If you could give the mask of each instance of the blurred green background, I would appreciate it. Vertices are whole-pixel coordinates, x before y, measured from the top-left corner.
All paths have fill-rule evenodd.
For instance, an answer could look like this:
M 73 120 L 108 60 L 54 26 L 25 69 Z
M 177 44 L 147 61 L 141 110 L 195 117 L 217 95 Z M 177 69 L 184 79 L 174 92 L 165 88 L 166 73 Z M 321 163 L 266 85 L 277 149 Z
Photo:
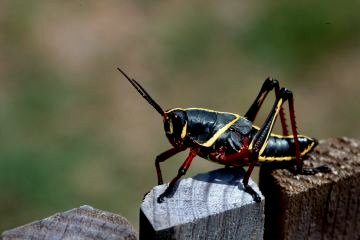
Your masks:
M 297 119 L 300 132 L 320 139 L 335 136 L 359 137 L 360 63 L 360 2 L 356 0 L 340 3 L 322 0 L 288 1 L 156 1 L 40 1 L 0 0 L 0 9 L 0 232 L 58 212 L 88 204 L 101 209 L 121 214 L 127 218 L 137 227 L 139 206 L 144 194 L 156 184 L 154 161 L 156 155 L 170 147 L 163 133 L 161 117 L 136 92 L 115 68 L 119 66 L 140 82 L 165 109 L 173 107 L 202 107 L 243 114 L 254 99 L 264 79 L 269 76 L 279 79 L 282 85 L 294 90 Z M 185 155 L 180 154 L 162 165 L 166 181 L 174 176 Z M 214 169 L 220 166 L 198 159 L 193 165 L 187 176 Z M 273 100 L 272 95 L 255 123 L 259 125 L 266 115 Z

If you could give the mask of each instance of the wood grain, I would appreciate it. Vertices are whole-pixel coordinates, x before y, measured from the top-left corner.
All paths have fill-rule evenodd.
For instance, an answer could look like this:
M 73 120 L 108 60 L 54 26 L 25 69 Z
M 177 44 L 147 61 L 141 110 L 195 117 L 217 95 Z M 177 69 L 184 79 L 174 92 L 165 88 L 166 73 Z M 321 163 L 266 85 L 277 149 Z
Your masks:
M 132 240 L 136 239 L 136 234 L 133 228 L 124 217 L 116 214 L 107 212 L 93 208 L 90 206 L 82 206 L 82 207 L 61 213 L 58 213 L 52 216 L 11 230 L 5 231 L 2 235 L 2 239 L 7 240 L 22 239 L 43 240 L 76 239 L 107 239 Z
M 140 239 L 251 239 L 263 239 L 264 215 L 264 201 L 263 196 L 261 203 L 255 203 L 250 195 L 245 192 L 241 183 L 244 173 L 244 169 L 227 168 L 223 168 L 214 171 L 194 176 L 194 177 L 181 180 L 177 185 L 177 189 L 171 198 L 166 198 L 164 202 L 160 204 L 156 200 L 159 195 L 166 189 L 166 185 L 156 186 L 145 198 L 141 206 L 140 219 Z M 250 179 L 250 185 L 262 196 L 258 188 L 254 182 Z
M 317 166 L 322 164 L 326 164 L 332 168 L 332 173 L 324 174 L 317 174 L 314 176 L 306 176 L 294 175 L 285 169 L 274 169 L 278 167 L 269 164 L 262 166 L 260 172 L 260 187 L 266 199 L 265 239 L 352 239 L 356 240 L 360 239 L 360 140 L 344 138 L 321 140 L 319 146 L 310 154 L 304 164 L 307 166 Z

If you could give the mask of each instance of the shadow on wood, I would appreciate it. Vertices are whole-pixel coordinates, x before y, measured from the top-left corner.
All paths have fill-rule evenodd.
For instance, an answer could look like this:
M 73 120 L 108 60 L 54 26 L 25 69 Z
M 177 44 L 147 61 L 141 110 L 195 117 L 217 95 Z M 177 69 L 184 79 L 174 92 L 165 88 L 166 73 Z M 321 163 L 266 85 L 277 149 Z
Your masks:
M 2 239 L 7 240 L 16 239 L 48 240 L 53 239 L 103 239 L 136 240 L 136 234 L 133 228 L 124 217 L 113 213 L 106 212 L 93 208 L 90 206 L 81 206 L 81 207 L 62 213 L 58 213 L 50 217 L 7 231 L 2 234 Z
M 171 198 L 166 198 L 162 204 L 157 203 L 157 197 L 166 189 L 166 185 L 155 186 L 146 196 L 141 206 L 140 215 L 140 239 L 247 239 L 263 239 L 264 215 L 264 199 L 259 203 L 254 202 L 252 196 L 245 192 L 241 183 L 244 173 L 243 168 L 223 168 L 204 174 L 200 174 L 190 178 L 180 180 L 176 190 Z M 262 196 L 258 188 L 254 182 L 250 179 L 250 185 Z
M 314 176 L 295 176 L 285 169 L 274 169 L 278 166 L 268 164 L 261 167 L 260 174 L 260 187 L 266 199 L 265 214 L 266 212 L 265 229 L 265 239 L 351 239 L 358 240 L 360 237 L 360 141 L 346 138 L 322 140 L 315 150 L 308 157 L 308 161 L 304 162 L 305 166 L 317 166 L 321 164 L 326 164 L 332 168 L 332 173 L 324 174 L 318 174 Z

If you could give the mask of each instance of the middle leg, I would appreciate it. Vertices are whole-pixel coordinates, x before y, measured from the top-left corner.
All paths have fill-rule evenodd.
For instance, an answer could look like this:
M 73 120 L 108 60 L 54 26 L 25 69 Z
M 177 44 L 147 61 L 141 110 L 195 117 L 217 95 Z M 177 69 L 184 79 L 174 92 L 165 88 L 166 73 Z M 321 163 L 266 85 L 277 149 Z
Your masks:
M 247 147 L 243 147 L 239 152 L 232 154 L 230 154 L 226 155 L 225 152 L 217 153 L 213 153 L 209 155 L 210 159 L 216 162 L 218 162 L 222 164 L 225 164 L 225 166 L 233 166 L 240 167 L 244 166 L 249 165 L 248 170 L 245 174 L 243 178 L 243 180 L 244 190 L 251 195 L 256 202 L 260 202 L 261 198 L 253 188 L 248 185 L 248 181 L 250 177 L 252 171 L 256 164 L 256 160 L 251 162 L 248 160 L 253 158 L 250 156 L 252 153 Z

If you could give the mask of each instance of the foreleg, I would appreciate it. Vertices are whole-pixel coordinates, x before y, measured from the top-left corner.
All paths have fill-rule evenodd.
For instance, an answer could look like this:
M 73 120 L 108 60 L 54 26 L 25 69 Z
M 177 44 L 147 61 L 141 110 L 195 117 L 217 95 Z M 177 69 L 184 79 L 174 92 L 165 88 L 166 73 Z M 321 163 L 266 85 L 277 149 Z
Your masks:
M 163 184 L 163 180 L 160 166 L 160 162 L 162 162 L 168 159 L 178 153 L 185 150 L 187 148 L 172 148 L 162 153 L 156 157 L 155 161 L 156 173 L 157 171 L 158 185 L 159 185 Z
M 179 167 L 178 173 L 169 184 L 169 185 L 165 191 L 157 198 L 158 203 L 162 203 L 164 200 L 164 198 L 169 196 L 173 191 L 176 183 L 182 176 L 186 174 L 187 171 L 190 166 L 192 161 L 196 155 L 197 155 L 198 151 L 197 149 L 191 149 L 189 154 L 188 156 L 180 168 Z

